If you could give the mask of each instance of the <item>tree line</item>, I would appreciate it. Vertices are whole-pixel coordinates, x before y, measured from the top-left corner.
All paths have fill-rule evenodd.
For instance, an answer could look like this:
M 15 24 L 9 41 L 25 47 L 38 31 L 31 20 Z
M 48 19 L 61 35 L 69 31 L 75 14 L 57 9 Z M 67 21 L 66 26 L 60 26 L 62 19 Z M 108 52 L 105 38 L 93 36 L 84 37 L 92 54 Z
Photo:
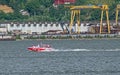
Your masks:
M 54 0 L 0 0 L 0 4 L 3 5 L 7 5 L 13 8 L 14 12 L 15 13 L 7 13 L 7 14 L 1 11 L 0 14 L 0 21 L 28 21 L 54 21 L 52 22 L 57 21 L 69 21 L 70 19 L 70 11 L 69 9 L 64 7 L 64 5 L 60 5 L 57 7 L 55 7 L 53 6 Z M 115 13 L 117 12 L 115 12 L 117 4 L 119 4 L 120 2 L 119 0 L 76 0 L 75 4 L 73 5 L 98 5 L 107 4 L 109 7 L 109 16 L 110 20 L 114 20 L 115 18 Z M 85 21 L 100 20 L 100 15 L 101 11 L 100 10 L 90 9 L 86 9 L 81 11 L 81 20 Z M 23 8 L 24 10 L 29 12 L 30 15 L 28 16 L 27 14 L 26 16 L 21 14 L 19 11 L 22 10 Z M 105 20 L 105 17 L 104 18 Z

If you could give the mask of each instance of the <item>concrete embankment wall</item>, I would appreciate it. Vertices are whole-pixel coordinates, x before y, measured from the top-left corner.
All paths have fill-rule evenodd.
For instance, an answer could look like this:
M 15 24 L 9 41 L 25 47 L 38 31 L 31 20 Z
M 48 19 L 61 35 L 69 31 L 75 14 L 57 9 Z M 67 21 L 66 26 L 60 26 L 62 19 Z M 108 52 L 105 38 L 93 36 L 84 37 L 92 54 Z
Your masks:
M 3 39 L 12 38 L 12 36 L 2 36 L 4 35 L 0 36 L 0 39 Z
M 0 35 L 0 40 L 16 40 L 14 39 L 16 38 L 11 35 Z
M 120 38 L 120 35 L 116 34 L 78 34 L 74 35 L 70 34 L 67 34 L 63 35 L 21 35 L 20 38 L 23 39 L 75 39 L 88 38 Z

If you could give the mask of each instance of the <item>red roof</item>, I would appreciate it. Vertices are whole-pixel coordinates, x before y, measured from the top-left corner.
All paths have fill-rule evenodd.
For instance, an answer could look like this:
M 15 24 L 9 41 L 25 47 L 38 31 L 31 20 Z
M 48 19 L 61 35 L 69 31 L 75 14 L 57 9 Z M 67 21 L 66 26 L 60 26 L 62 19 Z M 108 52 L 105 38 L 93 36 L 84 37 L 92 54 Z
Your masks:
M 61 4 L 71 3 L 75 3 L 75 0 L 54 0 L 54 4 L 56 5 Z

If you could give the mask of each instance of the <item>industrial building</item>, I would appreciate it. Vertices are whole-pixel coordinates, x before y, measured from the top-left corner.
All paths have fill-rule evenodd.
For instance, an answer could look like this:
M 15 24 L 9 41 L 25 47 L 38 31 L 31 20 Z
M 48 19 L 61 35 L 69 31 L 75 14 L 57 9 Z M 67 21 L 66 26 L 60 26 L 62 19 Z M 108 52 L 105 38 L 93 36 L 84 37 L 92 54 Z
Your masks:
M 53 22 L 55 23 L 51 22 L 26 22 L 22 23 L 18 22 L 11 22 L 9 23 L 1 23 L 0 26 L 0 32 L 2 33 L 3 32 L 7 34 L 9 31 L 9 33 L 12 32 L 10 33 L 21 34 L 41 34 L 46 32 L 53 31 L 55 32 L 56 30 L 56 33 L 61 33 L 65 31 L 63 30 L 69 30 L 68 25 L 70 24 L 66 23 L 62 24 L 63 23 Z M 90 27 L 89 25 L 81 24 L 80 28 L 80 32 L 83 33 L 88 32 Z M 75 24 L 72 29 L 74 33 L 75 32 L 76 32 L 78 27 L 77 24 Z

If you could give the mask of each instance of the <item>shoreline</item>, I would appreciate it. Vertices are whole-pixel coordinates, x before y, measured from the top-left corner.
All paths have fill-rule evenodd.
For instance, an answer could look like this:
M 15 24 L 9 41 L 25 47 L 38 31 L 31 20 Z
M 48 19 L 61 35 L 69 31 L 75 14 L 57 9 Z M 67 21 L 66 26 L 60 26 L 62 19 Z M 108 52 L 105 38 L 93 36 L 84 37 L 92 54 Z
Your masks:
M 25 39 L 30 40 L 89 40 L 102 39 L 120 39 L 120 35 L 116 34 L 83 34 L 73 35 L 67 34 L 65 35 L 31 35 L 27 36 L 29 35 L 25 36 L 20 36 L 21 40 L 27 40 Z
M 118 34 L 79 34 L 73 35 L 67 34 L 61 35 L 63 34 L 59 35 L 21 35 L 13 36 L 15 37 L 8 35 L 10 36 L 1 36 L 0 41 L 8 41 L 23 40 L 97 40 L 97 39 L 101 40 L 108 39 L 108 40 L 115 39 L 120 39 L 120 35 Z
M 16 41 L 27 40 L 38 40 L 36 41 L 43 40 L 119 40 L 120 38 L 81 38 L 79 39 L 16 39 Z

